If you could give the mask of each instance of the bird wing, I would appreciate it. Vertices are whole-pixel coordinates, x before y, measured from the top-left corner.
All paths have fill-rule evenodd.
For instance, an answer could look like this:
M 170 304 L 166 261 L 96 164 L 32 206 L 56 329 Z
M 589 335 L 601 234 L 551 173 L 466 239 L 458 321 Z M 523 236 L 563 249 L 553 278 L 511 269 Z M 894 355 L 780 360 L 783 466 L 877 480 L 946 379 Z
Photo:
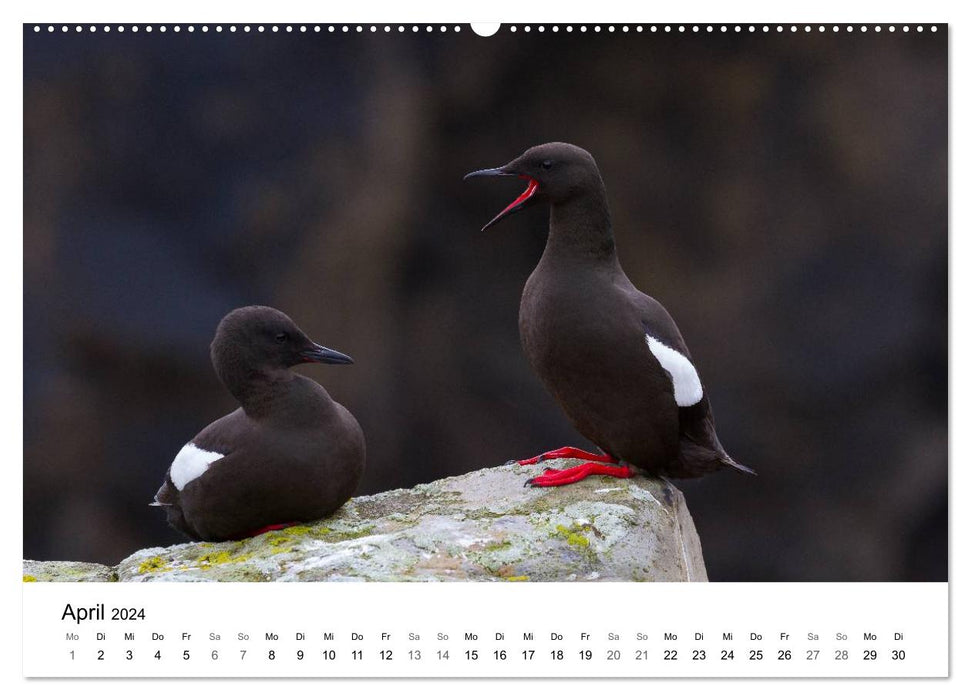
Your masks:
M 631 287 L 636 305 L 645 331 L 645 338 L 648 348 L 671 379 L 676 402 L 679 408 L 680 433 L 682 442 L 681 460 L 686 466 L 685 476 L 695 476 L 728 466 L 742 472 L 755 474 L 754 470 L 737 462 L 726 453 L 717 436 L 709 401 L 684 339 L 671 316 L 657 300 Z
M 671 316 L 661 304 L 651 297 L 631 287 L 632 300 L 638 312 L 647 348 L 671 379 L 675 400 L 680 409 L 696 405 L 705 397 L 699 373 L 695 367 L 685 341 Z

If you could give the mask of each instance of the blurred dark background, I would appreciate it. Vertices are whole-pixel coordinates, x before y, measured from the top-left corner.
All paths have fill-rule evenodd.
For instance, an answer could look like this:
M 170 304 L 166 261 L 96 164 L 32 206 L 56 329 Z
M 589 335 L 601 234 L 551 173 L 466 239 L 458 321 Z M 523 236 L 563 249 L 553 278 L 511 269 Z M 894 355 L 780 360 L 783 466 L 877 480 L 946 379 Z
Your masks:
M 36 33 L 24 29 L 25 218 L 24 255 L 25 558 L 116 562 L 137 548 L 178 542 L 160 514 L 147 506 L 177 450 L 207 423 L 235 407 L 209 366 L 208 345 L 219 318 L 236 306 L 262 302 L 285 310 L 313 339 L 353 355 L 355 366 L 304 368 L 357 416 L 368 438 L 368 469 L 360 493 L 410 486 L 570 444 L 586 446 L 530 371 L 519 346 L 517 319 L 520 290 L 544 248 L 547 213 L 537 206 L 482 235 L 478 229 L 522 189 L 511 181 L 462 183 L 469 170 L 503 164 L 529 146 L 554 139 L 575 142 L 595 154 L 607 185 L 621 260 L 633 283 L 662 302 L 677 320 L 705 382 L 724 443 L 734 457 L 760 471 L 757 479 L 726 473 L 683 483 L 713 580 L 947 580 L 947 32 L 672 34 L 503 30 L 488 40 L 463 31 L 256 33 Z

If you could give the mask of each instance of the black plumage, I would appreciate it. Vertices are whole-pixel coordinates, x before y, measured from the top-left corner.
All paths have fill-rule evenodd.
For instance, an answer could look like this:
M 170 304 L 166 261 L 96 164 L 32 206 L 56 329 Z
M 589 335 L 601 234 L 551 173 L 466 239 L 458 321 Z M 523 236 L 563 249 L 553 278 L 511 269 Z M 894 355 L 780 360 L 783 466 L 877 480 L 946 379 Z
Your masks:
M 352 358 L 314 343 L 284 313 L 268 307 L 252 306 L 233 310 L 220 322 L 211 346 L 211 359 L 217 375 L 242 406 L 203 429 L 177 456 L 153 502 L 165 510 L 169 524 L 192 539 L 213 541 L 237 539 L 285 524 L 315 520 L 331 514 L 351 497 L 365 468 L 365 443 L 363 433 L 353 414 L 337 402 L 318 383 L 289 369 L 300 363 L 351 364 Z
M 466 176 L 517 176 L 528 181 L 527 189 L 484 228 L 535 202 L 547 202 L 550 208 L 550 227 L 544 254 L 524 287 L 518 324 L 527 359 L 578 431 L 613 459 L 588 457 L 600 462 L 614 461 L 651 474 L 680 478 L 701 476 L 725 467 L 752 472 L 729 457 L 717 437 L 710 406 L 688 349 L 674 321 L 659 302 L 636 289 L 620 266 L 613 235 L 605 187 L 593 157 L 587 151 L 567 143 L 551 143 L 531 148 L 505 166 L 477 171 Z M 570 482 L 555 473 L 531 481 L 535 485 L 557 485 Z M 620 477 L 629 473 L 603 471 Z

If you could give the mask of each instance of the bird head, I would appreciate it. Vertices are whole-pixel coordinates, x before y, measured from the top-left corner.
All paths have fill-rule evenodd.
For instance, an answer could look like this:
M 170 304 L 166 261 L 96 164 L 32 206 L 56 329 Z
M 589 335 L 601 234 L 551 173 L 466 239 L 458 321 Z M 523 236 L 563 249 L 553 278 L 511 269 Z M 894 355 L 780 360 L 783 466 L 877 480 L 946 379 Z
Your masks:
M 241 368 L 272 370 L 284 369 L 303 363 L 350 364 L 354 361 L 349 356 L 315 343 L 285 314 L 271 307 L 259 306 L 249 306 L 237 309 L 226 315 L 219 324 L 211 348 L 212 361 L 218 372 L 228 365 L 235 365 Z
M 504 218 L 537 202 L 545 200 L 553 205 L 564 203 L 592 188 L 604 188 L 595 160 L 587 151 L 571 144 L 559 142 L 553 142 L 530 148 L 521 155 L 503 166 L 474 171 L 465 175 L 464 179 L 492 176 L 518 177 L 527 181 L 527 188 L 497 215 L 483 227 L 484 231 Z

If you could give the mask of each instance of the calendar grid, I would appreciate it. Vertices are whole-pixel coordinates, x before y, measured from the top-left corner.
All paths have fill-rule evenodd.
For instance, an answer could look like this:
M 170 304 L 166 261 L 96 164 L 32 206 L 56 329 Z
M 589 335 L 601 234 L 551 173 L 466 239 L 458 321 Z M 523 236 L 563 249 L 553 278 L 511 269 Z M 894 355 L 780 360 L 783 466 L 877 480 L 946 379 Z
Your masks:
M 824 677 L 940 677 L 948 675 L 948 584 L 648 584 L 626 583 L 566 584 L 63 584 L 25 584 L 24 675 L 31 677 Z

